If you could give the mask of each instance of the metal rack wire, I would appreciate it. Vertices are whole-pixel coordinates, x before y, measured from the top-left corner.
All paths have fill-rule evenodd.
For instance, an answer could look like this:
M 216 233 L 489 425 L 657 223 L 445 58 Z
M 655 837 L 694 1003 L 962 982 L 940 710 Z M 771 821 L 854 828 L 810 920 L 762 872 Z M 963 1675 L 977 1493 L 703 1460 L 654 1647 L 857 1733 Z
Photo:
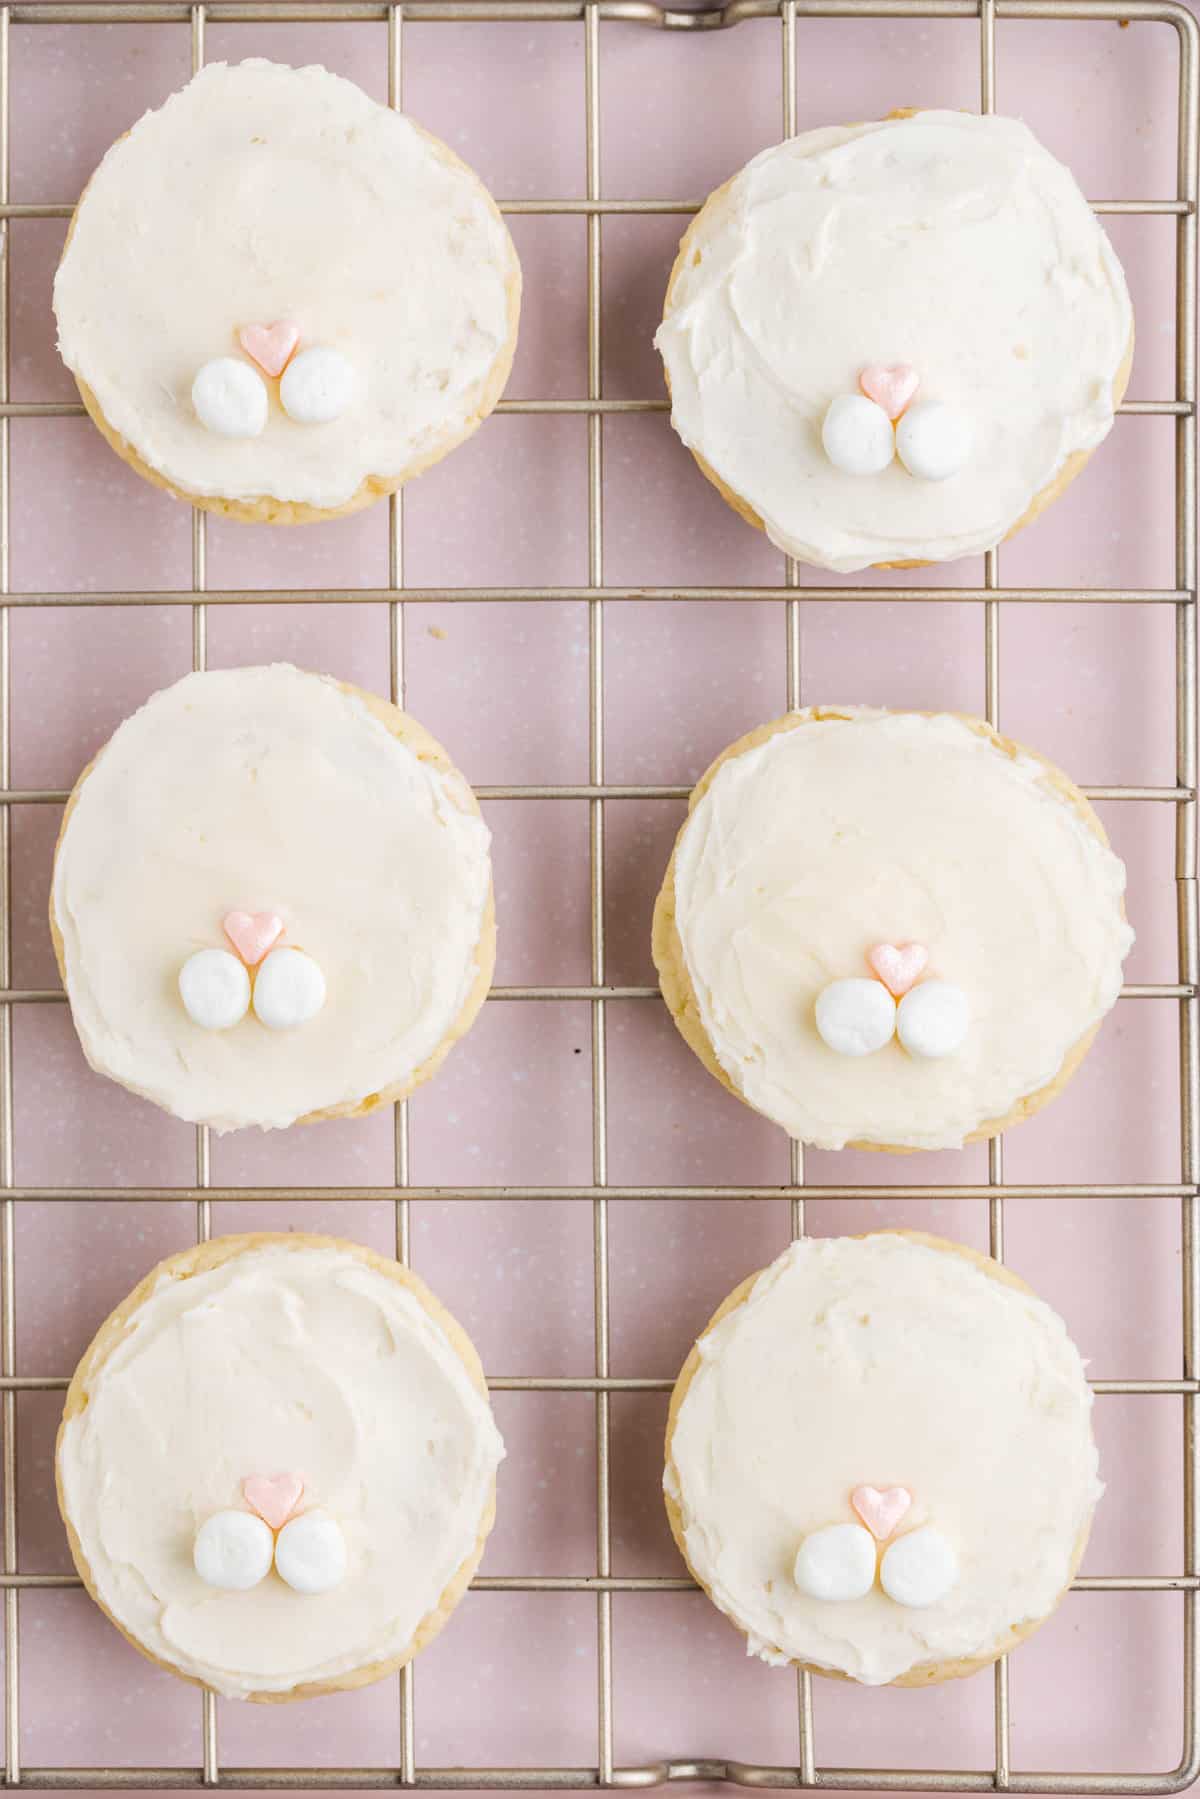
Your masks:
M 69 218 L 73 202 L 22 204 L 10 194 L 11 24 L 133 22 L 190 31 L 193 68 L 204 63 L 206 22 L 386 22 L 388 103 L 401 105 L 405 23 L 447 21 L 583 22 L 586 197 L 502 202 L 508 214 L 581 214 L 587 219 L 587 398 L 501 402 L 501 412 L 587 415 L 588 579 L 586 587 L 413 588 L 404 583 L 403 496 L 391 498 L 387 588 L 207 592 L 205 515 L 193 513 L 190 578 L 185 588 L 148 592 L 12 592 L 10 577 L 10 420 L 80 415 L 78 404 L 10 400 L 9 255 L 0 276 L 0 1336 L 0 1439 L 2 1443 L 5 1784 L 30 1787 L 433 1788 L 643 1788 L 671 1781 L 720 1781 L 750 1787 L 1140 1794 L 1178 1792 L 1200 1777 L 1200 1446 L 1196 1434 L 1200 1371 L 1200 914 L 1197 907 L 1196 372 L 1197 152 L 1200 30 L 1179 0 L 734 0 L 714 11 L 678 11 L 649 0 L 299 0 L 209 0 L 209 4 L 97 2 L 0 5 L 0 230 L 12 219 Z M 686 786 L 606 784 L 604 742 L 604 608 L 642 599 L 778 601 L 784 616 L 788 707 L 799 706 L 802 600 L 875 601 L 877 588 L 801 586 L 797 564 L 787 561 L 780 586 L 605 588 L 603 555 L 603 420 L 609 414 L 666 410 L 665 399 L 606 400 L 601 377 L 601 254 L 604 216 L 695 213 L 696 200 L 603 198 L 600 157 L 600 42 L 608 20 L 692 33 L 772 20 L 780 35 L 784 136 L 796 131 L 796 21 L 811 17 L 979 20 L 981 110 L 993 110 L 996 84 L 995 20 L 1134 20 L 1171 26 L 1178 48 L 1177 185 L 1171 198 L 1092 202 L 1099 213 L 1158 214 L 1176 220 L 1176 389 L 1169 399 L 1123 404 L 1121 412 L 1175 419 L 1175 570 L 1171 589 L 1003 588 L 997 551 L 986 556 L 983 588 L 888 588 L 888 599 L 982 606 L 987 718 L 999 722 L 1001 613 L 1007 604 L 1138 603 L 1176 610 L 1176 774 L 1174 786 L 1092 786 L 1090 797 L 1170 805 L 1175 814 L 1178 963 L 1176 982 L 1127 986 L 1122 997 L 1177 1005 L 1182 1108 L 1177 1182 L 1025 1187 L 1004 1182 L 1002 1141 L 989 1145 L 987 1185 L 938 1186 L 939 1198 L 988 1198 L 990 1251 L 1002 1259 L 1007 1199 L 1106 1196 L 1181 1204 L 1183 1356 L 1179 1379 L 1095 1381 L 1097 1393 L 1178 1396 L 1183 1417 L 1184 1569 L 1176 1576 L 1078 1578 L 1076 1590 L 1182 1592 L 1184 1737 L 1177 1766 L 1167 1773 L 1105 1774 L 1017 1770 L 1010 1760 L 1007 1661 L 994 1670 L 994 1765 L 986 1770 L 847 1769 L 819 1765 L 810 1678 L 798 1675 L 796 1762 L 787 1766 L 682 1759 L 614 1766 L 612 1593 L 690 1590 L 690 1579 L 613 1576 L 610 1518 L 610 1395 L 670 1390 L 670 1379 L 612 1376 L 608 1324 L 608 1228 L 611 1203 L 643 1199 L 787 1201 L 793 1236 L 804 1232 L 806 1198 L 924 1198 L 925 1189 L 900 1186 L 805 1186 L 802 1147 L 792 1144 L 789 1186 L 633 1188 L 609 1185 L 605 1010 L 612 1000 L 656 1000 L 656 988 L 607 985 L 604 891 L 605 803 L 615 799 L 686 798 Z M 214 605 L 374 602 L 389 609 L 391 698 L 404 700 L 405 601 L 585 603 L 589 614 L 589 750 L 587 783 L 479 787 L 482 799 L 572 799 L 589 803 L 591 964 L 589 984 L 494 988 L 491 1001 L 586 1000 L 591 1005 L 592 1181 L 583 1188 L 416 1187 L 410 1183 L 407 1108 L 396 1108 L 393 1186 L 312 1189 L 212 1187 L 207 1130 L 198 1128 L 192 1188 L 18 1187 L 13 1160 L 13 1006 L 62 1002 L 62 992 L 12 988 L 12 807 L 62 804 L 65 791 L 12 788 L 10 617 L 16 608 L 185 605 L 191 608 L 193 667 L 206 666 L 208 610 Z M 399 1676 L 400 1750 L 395 1768 L 249 1769 L 221 1765 L 214 1698 L 203 1694 L 202 1765 L 191 1768 L 26 1768 L 21 1765 L 19 1607 L 22 1590 L 79 1585 L 75 1578 L 18 1569 L 16 1411 L 19 1393 L 66 1388 L 66 1375 L 17 1375 L 15 1216 L 21 1202 L 194 1200 L 198 1239 L 210 1235 L 212 1203 L 319 1197 L 394 1203 L 396 1254 L 407 1260 L 413 1201 L 564 1198 L 592 1208 L 595 1338 L 592 1376 L 492 1377 L 492 1389 L 593 1394 L 597 1476 L 595 1573 L 564 1577 L 478 1577 L 477 1590 L 592 1592 L 597 1606 L 597 1733 L 594 1765 L 570 1768 L 418 1768 L 415 1754 L 413 1669 Z

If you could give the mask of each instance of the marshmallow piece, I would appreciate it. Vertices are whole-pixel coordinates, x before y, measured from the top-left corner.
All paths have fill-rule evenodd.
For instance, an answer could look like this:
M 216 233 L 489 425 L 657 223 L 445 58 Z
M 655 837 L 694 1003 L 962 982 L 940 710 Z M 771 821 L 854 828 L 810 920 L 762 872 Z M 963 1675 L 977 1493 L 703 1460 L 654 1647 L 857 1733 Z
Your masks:
M 828 459 L 838 469 L 851 475 L 868 475 L 880 473 L 892 463 L 896 450 L 896 433 L 886 411 L 874 401 L 861 394 L 842 394 L 832 400 L 822 425 L 822 443 Z
M 939 1059 L 958 1052 L 965 1040 L 969 1024 L 969 1009 L 966 993 L 954 983 L 932 978 L 912 988 L 901 998 L 896 1017 L 896 1030 L 900 1043 L 911 1055 L 931 1059 Z
M 957 1582 L 959 1574 L 958 1558 L 953 1545 L 936 1528 L 924 1527 L 898 1538 L 885 1552 L 880 1565 L 880 1583 L 885 1593 L 898 1604 L 915 1609 L 922 1609 L 936 1604 L 950 1592 Z
M 913 406 L 903 414 L 896 428 L 896 447 L 901 460 L 910 474 L 924 480 L 939 482 L 958 474 L 969 460 L 973 439 L 973 431 L 969 418 L 957 408 L 940 402 L 924 402 Z
M 259 1584 L 270 1570 L 275 1550 L 274 1534 L 260 1517 L 241 1510 L 224 1510 L 211 1515 L 198 1530 L 193 1547 L 193 1563 L 199 1577 L 209 1586 L 230 1591 L 246 1591 Z
M 286 947 L 273 950 L 259 966 L 253 989 L 253 1008 L 261 1023 L 273 1030 L 291 1029 L 307 1022 L 317 1015 L 325 1003 L 326 983 L 319 965 L 305 953 L 295 948 Z
M 191 392 L 192 404 L 201 423 L 211 432 L 234 438 L 252 438 L 262 433 L 268 416 L 268 394 L 261 377 L 249 364 L 234 357 L 221 357 L 205 363 L 195 377 Z
M 249 1008 L 251 997 L 249 976 L 241 961 L 226 950 L 210 948 L 198 951 L 189 957 L 180 970 L 178 978 L 179 993 L 186 1011 L 195 1024 L 206 1030 L 226 1030 L 240 1022 Z
M 866 1056 L 883 1047 L 895 1034 L 897 1013 L 896 1002 L 881 982 L 864 978 L 848 978 L 832 982 L 817 996 L 815 1011 L 816 1028 L 826 1045 L 838 1054 L 849 1056 Z
M 290 418 L 301 424 L 319 424 L 335 420 L 345 411 L 352 397 L 355 381 L 353 366 L 341 352 L 333 348 L 317 346 L 300 352 L 291 359 L 280 380 L 280 402 Z
M 290 1521 L 281 1529 L 275 1544 L 275 1565 L 280 1577 L 296 1591 L 305 1594 L 321 1594 L 340 1584 L 346 1572 L 347 1555 L 344 1537 L 337 1521 L 319 1512 L 308 1512 Z
M 794 1579 L 799 1589 L 809 1597 L 828 1602 L 844 1602 L 864 1597 L 874 1585 L 876 1569 L 876 1545 L 869 1532 L 857 1524 L 842 1523 L 819 1529 L 805 1538 L 800 1547 L 794 1566 Z

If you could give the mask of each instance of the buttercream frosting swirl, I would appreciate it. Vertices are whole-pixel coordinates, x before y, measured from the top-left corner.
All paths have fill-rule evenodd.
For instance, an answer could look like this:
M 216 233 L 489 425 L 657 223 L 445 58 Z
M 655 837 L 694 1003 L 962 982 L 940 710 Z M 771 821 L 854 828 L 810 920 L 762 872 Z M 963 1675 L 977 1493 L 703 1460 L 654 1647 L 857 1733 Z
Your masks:
M 266 1243 L 181 1280 L 166 1270 L 86 1387 L 86 1405 L 63 1424 L 58 1457 L 61 1497 L 101 1604 L 148 1653 L 231 1697 L 280 1692 L 336 1678 L 402 1654 L 477 1544 L 490 1510 L 493 1480 L 504 1451 L 488 1405 L 439 1321 L 398 1281 L 339 1245 L 311 1248 Z M 273 1576 L 246 1590 L 218 1590 L 203 1581 L 192 1563 L 196 1531 L 212 1514 L 242 1505 L 241 1483 L 251 1470 L 303 1468 L 305 1505 L 337 1519 L 348 1560 L 342 1581 L 319 1595 L 300 1594 Z
M 319 67 L 293 69 L 256 58 L 236 65 L 210 64 L 112 147 L 89 182 L 54 284 L 60 355 L 95 397 L 104 418 L 150 469 L 192 495 L 248 501 L 264 497 L 328 510 L 347 504 L 370 476 L 393 480 L 468 430 L 514 334 L 520 269 L 504 222 L 475 175 L 409 119 L 373 101 L 354 84 Z M 213 434 L 200 423 L 190 397 L 194 379 L 209 360 L 236 354 L 238 330 L 285 318 L 300 325 L 302 344 L 340 351 L 354 372 L 353 396 L 338 419 L 315 426 L 290 419 L 272 382 L 267 424 L 260 434 L 237 439 Z
M 1073 453 L 1094 449 L 1113 425 L 1114 390 L 1132 348 L 1132 312 L 1123 273 L 1110 244 L 1071 174 L 1015 119 L 930 110 L 908 118 L 810 131 L 761 153 L 709 202 L 685 243 L 656 340 L 669 378 L 674 429 L 736 496 L 749 503 L 778 547 L 807 562 L 842 572 L 892 560 L 938 561 L 977 553 L 998 543 L 1063 472 Z M 832 401 L 857 392 L 861 370 L 875 363 L 908 364 L 920 375 L 920 399 L 951 405 L 969 423 L 973 448 L 963 469 L 946 481 L 915 480 L 895 458 L 874 475 L 847 474 L 833 465 L 822 446 L 822 424 Z
M 756 1279 L 748 1298 L 699 1339 L 698 1365 L 676 1413 L 668 1444 L 665 1491 L 677 1507 L 689 1564 L 716 1602 L 749 1636 L 749 1650 L 771 1663 L 795 1660 L 873 1685 L 890 1682 L 915 1668 L 989 1655 L 1016 1629 L 1049 1614 L 1068 1583 L 1101 1488 L 1090 1418 L 1092 1399 L 1080 1357 L 1059 1317 L 1041 1300 L 993 1277 L 960 1255 L 897 1235 L 798 1241 Z M 830 1601 L 803 1592 L 793 1576 L 797 1552 L 810 1533 L 855 1521 L 850 1494 L 863 1481 L 902 1484 L 913 1496 L 899 1532 L 935 1529 L 958 1560 L 957 1579 L 935 1604 L 903 1605 L 875 1583 L 860 1597 Z
M 682 828 L 674 858 L 674 921 L 701 1022 L 718 1061 L 740 1094 L 795 1137 L 825 1149 L 853 1141 L 917 1148 L 955 1147 L 1055 1080 L 1067 1056 L 1115 1003 L 1133 933 L 1123 915 L 1124 868 L 1038 758 L 1006 747 L 962 717 L 850 709 L 796 713 L 776 733 L 723 761 Z M 817 1032 L 816 1001 L 830 982 L 868 975 L 867 954 L 878 943 L 915 942 L 929 949 L 928 974 L 961 988 L 970 1023 L 956 1052 L 937 1060 L 910 1054 L 894 1036 L 868 1056 L 835 1055 Z
M 401 741 L 359 696 L 329 679 L 276 665 L 191 674 L 155 697 L 121 725 L 79 785 L 59 843 L 51 905 L 74 1022 L 91 1066 L 186 1119 L 226 1130 L 250 1124 L 281 1128 L 312 1112 L 356 1105 L 411 1078 L 451 1034 L 480 976 L 480 944 L 490 892 L 489 835 L 465 783 Z M 325 980 L 326 1002 L 300 1029 L 268 1030 L 250 1010 L 231 1029 L 203 1029 L 191 1020 L 178 993 L 179 969 L 197 949 L 225 947 L 221 922 L 233 906 L 279 913 L 290 944 L 315 960 Z

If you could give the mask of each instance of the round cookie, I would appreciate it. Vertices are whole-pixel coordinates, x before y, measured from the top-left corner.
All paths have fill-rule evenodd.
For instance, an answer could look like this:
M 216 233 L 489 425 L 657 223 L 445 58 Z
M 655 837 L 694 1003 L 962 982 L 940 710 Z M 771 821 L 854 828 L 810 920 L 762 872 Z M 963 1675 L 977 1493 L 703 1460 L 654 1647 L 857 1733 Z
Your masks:
M 665 1501 L 673 1537 L 695 1578 L 763 1660 L 878 1685 L 924 1685 L 980 1670 L 1033 1633 L 1064 1596 L 1082 1557 L 1100 1484 L 1084 1365 L 1060 1318 L 1007 1269 L 958 1243 L 899 1231 L 865 1238 L 803 1239 L 729 1295 L 692 1349 L 672 1393 L 666 1437 Z
M 144 477 L 199 506 L 250 522 L 301 523 L 353 513 L 429 467 L 470 434 L 494 408 L 508 378 L 516 345 L 521 283 L 517 254 L 498 210 L 481 182 L 446 146 L 348 81 L 316 66 L 296 69 L 257 59 L 235 65 L 209 64 L 156 112 L 147 113 L 107 152 L 77 207 L 53 289 L 59 348 L 91 416 L 114 449 Z
M 465 1333 L 422 1282 L 399 1264 L 355 1244 L 319 1235 L 254 1233 L 217 1239 L 165 1260 L 144 1279 L 101 1327 L 70 1382 L 56 1449 L 57 1492 L 75 1564 L 91 1596 L 130 1642 L 158 1665 L 228 1696 L 270 1703 L 361 1686 L 401 1667 L 438 1633 L 471 1582 L 494 1518 L 496 1469 L 504 1453 L 477 1355 Z
M 58 962 L 84 1053 L 92 1067 L 185 1120 L 224 1130 L 361 1114 L 403 1097 L 432 1074 L 473 1021 L 486 997 L 495 963 L 495 935 L 488 834 L 472 791 L 438 744 L 406 713 L 354 688 L 280 664 L 188 675 L 127 718 L 77 783 L 64 815 L 51 886 L 50 923 Z
M 1123 273 L 1107 237 L 1071 175 L 1017 119 L 925 110 L 870 123 L 811 130 L 763 152 L 707 200 L 681 242 L 656 339 L 671 396 L 673 427 L 729 504 L 791 557 L 839 572 L 949 560 L 993 548 L 1057 497 L 1109 431 L 1129 379 L 1134 321 Z
M 687 1043 L 725 1087 L 801 1141 L 823 1148 L 945 1149 L 996 1134 L 1032 1115 L 1068 1082 L 1121 989 L 1121 964 L 1134 939 L 1123 908 L 1124 872 L 1085 796 L 1055 766 L 971 717 L 817 707 L 788 715 L 749 734 L 722 754 L 695 787 L 655 908 L 652 950 L 666 1004 Z

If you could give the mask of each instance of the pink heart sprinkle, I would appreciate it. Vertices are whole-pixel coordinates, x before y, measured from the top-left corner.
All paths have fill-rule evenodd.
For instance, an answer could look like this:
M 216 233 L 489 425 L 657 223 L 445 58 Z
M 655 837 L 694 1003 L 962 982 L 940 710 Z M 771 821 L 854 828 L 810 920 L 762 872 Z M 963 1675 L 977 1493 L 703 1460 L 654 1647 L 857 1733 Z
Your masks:
M 874 1537 L 880 1542 L 890 1536 L 911 1505 L 913 1495 L 906 1489 L 897 1485 L 882 1491 L 870 1485 L 861 1485 L 850 1494 L 852 1507 Z
M 242 1491 L 247 1504 L 274 1530 L 279 1530 L 295 1510 L 304 1491 L 304 1480 L 296 1473 L 283 1473 L 274 1475 L 252 1475 L 242 1481 Z
M 233 910 L 223 919 L 223 930 L 239 956 L 248 967 L 257 967 L 284 931 L 284 921 L 274 913 L 262 912 L 253 914 L 240 910 Z
M 280 375 L 293 354 L 300 339 L 299 327 L 286 318 L 267 325 L 250 325 L 241 327 L 237 334 L 239 344 L 246 354 L 269 376 L 276 377 Z
M 866 960 L 879 979 L 897 999 L 909 991 L 919 978 L 928 963 L 929 953 L 924 945 L 914 942 L 901 945 L 883 943 L 873 946 L 867 953 Z
M 901 415 L 914 396 L 919 386 L 919 377 L 915 368 L 906 364 L 889 365 L 871 364 L 863 368 L 858 379 L 863 393 L 878 404 L 893 421 Z

